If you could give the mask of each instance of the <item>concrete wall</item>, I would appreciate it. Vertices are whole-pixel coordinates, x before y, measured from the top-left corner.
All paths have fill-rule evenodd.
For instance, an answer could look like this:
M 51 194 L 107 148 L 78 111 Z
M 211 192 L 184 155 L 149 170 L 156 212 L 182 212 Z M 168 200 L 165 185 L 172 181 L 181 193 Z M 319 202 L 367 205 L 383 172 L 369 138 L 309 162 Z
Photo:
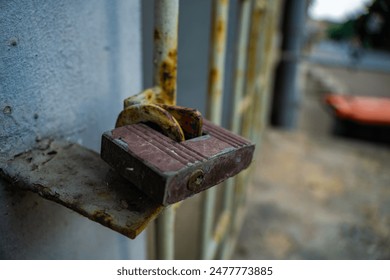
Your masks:
M 123 99 L 142 90 L 141 34 L 140 1 L 68 0 L 35 1 L 27 0 L 0 0 L 0 163 L 16 154 L 29 149 L 36 141 L 45 137 L 60 137 L 75 141 L 87 147 L 98 151 L 100 147 L 100 137 L 103 131 L 113 128 L 116 116 L 121 109 Z M 59 205 L 43 199 L 32 193 L 11 191 L 5 182 L 0 181 L 0 259 L 94 259 L 145 258 L 145 238 L 142 236 L 132 241 Z

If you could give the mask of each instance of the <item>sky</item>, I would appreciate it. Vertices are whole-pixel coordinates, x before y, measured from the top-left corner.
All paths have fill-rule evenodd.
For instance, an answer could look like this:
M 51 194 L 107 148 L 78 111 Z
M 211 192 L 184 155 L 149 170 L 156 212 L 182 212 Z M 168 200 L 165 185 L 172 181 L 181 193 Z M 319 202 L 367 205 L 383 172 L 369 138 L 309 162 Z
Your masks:
M 365 8 L 365 4 L 371 2 L 371 0 L 314 0 L 312 6 L 309 11 L 309 14 L 311 18 L 319 20 L 323 20 L 325 19 L 334 21 L 341 22 L 349 18 L 349 16 L 362 12 Z

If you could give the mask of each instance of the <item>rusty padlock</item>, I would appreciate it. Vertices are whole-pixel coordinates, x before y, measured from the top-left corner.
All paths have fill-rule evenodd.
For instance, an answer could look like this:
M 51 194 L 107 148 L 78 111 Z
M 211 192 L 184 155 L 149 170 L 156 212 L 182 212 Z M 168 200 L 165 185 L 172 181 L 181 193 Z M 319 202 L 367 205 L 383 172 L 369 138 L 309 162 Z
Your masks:
M 104 133 L 102 137 L 101 156 L 105 161 L 124 177 L 157 202 L 166 205 L 175 203 L 218 184 L 248 167 L 252 160 L 255 146 L 247 140 L 207 121 L 202 119 L 200 115 L 196 110 L 180 107 L 146 103 L 136 101 L 140 96 L 134 96 L 130 102 L 125 100 L 125 110 L 119 115 L 116 129 Z M 125 118 L 132 118 L 131 124 L 126 126 Z M 169 118 L 161 122 L 161 118 Z

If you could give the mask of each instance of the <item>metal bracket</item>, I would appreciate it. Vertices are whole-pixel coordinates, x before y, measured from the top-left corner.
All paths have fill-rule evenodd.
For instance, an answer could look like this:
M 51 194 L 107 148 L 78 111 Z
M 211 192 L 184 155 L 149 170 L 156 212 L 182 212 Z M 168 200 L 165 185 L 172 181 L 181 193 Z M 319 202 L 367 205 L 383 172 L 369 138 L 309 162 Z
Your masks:
M 34 192 L 45 198 L 56 202 L 90 219 L 114 230 L 130 238 L 135 238 L 164 208 L 149 198 L 130 183 L 115 172 L 102 160 L 98 154 L 79 145 L 59 140 L 42 140 L 35 148 L 27 152 L 17 155 L 0 166 L 0 176 L 10 183 L 10 187 L 16 187 Z

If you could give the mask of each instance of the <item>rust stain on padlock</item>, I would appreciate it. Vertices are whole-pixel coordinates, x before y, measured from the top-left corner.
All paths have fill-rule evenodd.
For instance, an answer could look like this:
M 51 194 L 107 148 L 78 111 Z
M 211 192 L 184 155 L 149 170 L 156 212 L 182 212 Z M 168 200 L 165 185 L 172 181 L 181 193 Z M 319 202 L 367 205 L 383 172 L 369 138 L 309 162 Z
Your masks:
M 124 109 L 118 117 L 116 127 L 142 122 L 152 122 L 161 128 L 163 133 L 176 141 L 183 141 L 185 139 L 191 139 L 200 136 L 202 132 L 202 115 L 198 110 L 190 108 L 178 106 L 157 103 L 153 105 L 161 96 L 162 91 L 160 87 L 152 87 L 154 88 L 147 89 L 137 95 L 124 99 Z M 184 135 L 184 139 L 181 135 L 180 128 Z M 156 106 L 161 108 L 162 109 L 156 108 Z
M 161 128 L 162 132 L 172 139 L 178 142 L 184 141 L 185 137 L 183 132 L 179 124 L 175 118 L 165 110 L 158 106 L 153 104 L 136 104 L 128 107 L 122 111 L 118 117 L 116 124 L 116 127 L 121 127 L 127 125 L 143 122 L 149 122 L 153 123 L 157 125 Z
M 161 88 L 159 87 L 154 87 L 145 90 L 133 96 L 127 97 L 124 101 L 124 109 L 133 105 L 142 104 L 150 104 L 157 103 L 157 99 L 161 99 L 162 98 L 158 96 L 161 94 Z
M 161 107 L 167 111 L 176 119 L 183 131 L 186 140 L 201 136 L 202 132 L 203 119 L 201 114 L 198 110 L 190 108 L 184 107 L 167 105 L 163 104 L 156 104 Z

